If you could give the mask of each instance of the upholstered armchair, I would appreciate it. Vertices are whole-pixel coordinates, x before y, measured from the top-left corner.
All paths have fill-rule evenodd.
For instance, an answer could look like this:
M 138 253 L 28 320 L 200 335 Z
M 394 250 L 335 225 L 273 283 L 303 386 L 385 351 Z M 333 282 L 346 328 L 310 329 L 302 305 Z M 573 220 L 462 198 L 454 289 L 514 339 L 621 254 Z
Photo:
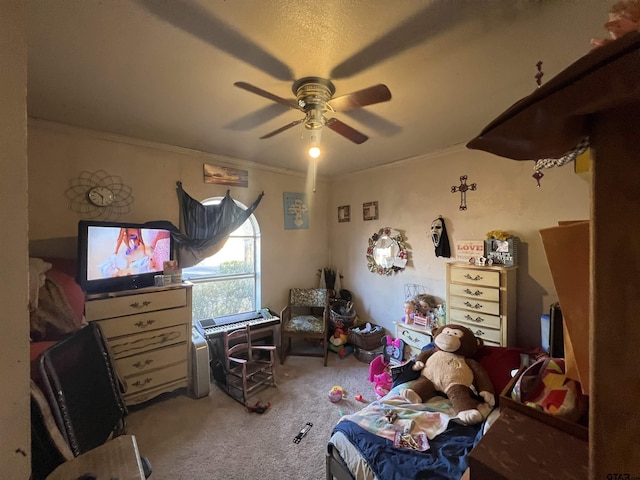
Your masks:
M 315 288 L 310 289 L 294 288 L 290 290 L 288 305 L 281 312 L 281 344 L 280 361 L 282 365 L 288 355 L 303 356 L 316 356 L 324 358 L 324 366 L 326 366 L 328 353 L 327 344 L 329 332 L 328 324 L 330 311 L 329 304 L 329 297 L 327 289 Z

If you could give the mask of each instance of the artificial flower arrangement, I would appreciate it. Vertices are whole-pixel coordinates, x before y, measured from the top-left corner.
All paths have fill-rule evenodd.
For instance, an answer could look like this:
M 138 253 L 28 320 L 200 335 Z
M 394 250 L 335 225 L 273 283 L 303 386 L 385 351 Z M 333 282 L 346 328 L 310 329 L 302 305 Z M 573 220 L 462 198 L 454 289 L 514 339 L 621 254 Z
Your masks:
M 505 231 L 501 230 L 494 230 L 487 232 L 486 236 L 487 238 L 488 239 L 495 239 L 503 241 L 513 238 L 513 235 Z
M 517 265 L 517 255 L 519 238 L 503 230 L 493 230 L 486 233 L 487 239 L 485 242 L 485 256 L 488 264 L 498 264 L 508 266 Z

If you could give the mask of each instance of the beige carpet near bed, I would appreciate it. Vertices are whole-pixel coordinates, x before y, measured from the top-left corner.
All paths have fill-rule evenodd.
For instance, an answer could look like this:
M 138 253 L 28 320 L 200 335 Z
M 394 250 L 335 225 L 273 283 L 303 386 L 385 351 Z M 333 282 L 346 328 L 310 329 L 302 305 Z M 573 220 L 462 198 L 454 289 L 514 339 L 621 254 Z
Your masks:
M 355 400 L 356 394 L 362 394 L 367 401 L 376 400 L 372 385 L 368 381 L 368 364 L 358 361 L 353 354 L 343 359 L 330 352 L 328 367 L 322 367 L 322 358 L 289 356 L 284 365 L 277 364 L 278 387 L 266 389 L 255 397 L 254 401 L 271 402 L 271 408 L 264 414 L 249 413 L 240 405 L 214 386 L 208 398 L 194 399 L 182 394 L 171 394 L 151 403 L 143 408 L 132 410 L 128 418 L 128 433 L 136 435 L 141 453 L 149 458 L 153 466 L 152 480 L 176 479 L 237 480 L 320 480 L 324 478 L 326 445 L 333 427 L 342 413 L 349 414 L 359 410 L 364 404 Z M 334 385 L 340 385 L 347 391 L 347 398 L 335 404 L 328 401 L 328 393 Z M 293 439 L 306 422 L 313 422 L 312 428 L 299 444 L 294 444 Z

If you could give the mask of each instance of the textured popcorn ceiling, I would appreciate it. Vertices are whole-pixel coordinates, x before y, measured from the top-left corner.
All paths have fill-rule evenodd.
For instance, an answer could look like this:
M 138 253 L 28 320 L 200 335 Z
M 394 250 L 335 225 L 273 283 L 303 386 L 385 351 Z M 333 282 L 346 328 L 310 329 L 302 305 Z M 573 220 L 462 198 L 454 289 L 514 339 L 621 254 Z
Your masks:
M 322 135 L 323 154 L 317 167 L 320 175 L 337 175 L 424 154 L 466 142 L 502 111 L 535 88 L 536 62 L 543 60 L 543 82 L 589 51 L 589 38 L 603 35 L 609 4 L 597 1 L 437 0 L 342 0 L 320 1 L 298 0 L 57 0 L 53 2 L 30 0 L 27 12 L 28 40 L 28 111 L 33 117 L 175 145 L 297 171 L 306 171 L 309 134 L 301 124 L 267 140 L 259 137 L 302 117 L 302 113 L 235 87 L 233 82 L 244 81 L 284 98 L 293 98 L 292 81 L 309 75 L 332 79 L 338 97 L 383 82 L 393 92 L 391 101 L 331 115 L 368 136 L 370 140 L 358 146 L 326 128 Z

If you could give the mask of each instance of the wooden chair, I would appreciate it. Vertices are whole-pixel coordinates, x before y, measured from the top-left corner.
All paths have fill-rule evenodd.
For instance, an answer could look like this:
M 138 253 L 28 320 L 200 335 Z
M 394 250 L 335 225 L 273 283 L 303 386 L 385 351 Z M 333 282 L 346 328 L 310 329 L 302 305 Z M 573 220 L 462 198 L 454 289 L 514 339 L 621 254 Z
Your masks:
M 330 311 L 328 290 L 319 288 L 312 289 L 292 288 L 290 292 L 288 304 L 281 312 L 281 349 L 280 360 L 282 365 L 288 355 L 305 356 L 318 356 L 324 358 L 324 366 L 326 366 L 328 353 L 327 344 L 329 336 L 329 319 Z M 316 345 L 303 348 L 298 344 L 295 351 L 292 351 L 292 338 L 303 341 L 316 340 Z
M 225 357 L 224 361 L 225 379 L 221 386 L 230 396 L 244 405 L 248 407 L 248 398 L 268 386 L 276 386 L 276 381 L 274 367 L 274 360 L 276 347 L 272 345 L 252 345 L 251 331 L 249 324 L 245 327 L 231 332 L 224 332 L 223 337 Z

